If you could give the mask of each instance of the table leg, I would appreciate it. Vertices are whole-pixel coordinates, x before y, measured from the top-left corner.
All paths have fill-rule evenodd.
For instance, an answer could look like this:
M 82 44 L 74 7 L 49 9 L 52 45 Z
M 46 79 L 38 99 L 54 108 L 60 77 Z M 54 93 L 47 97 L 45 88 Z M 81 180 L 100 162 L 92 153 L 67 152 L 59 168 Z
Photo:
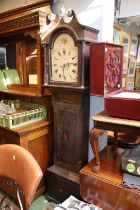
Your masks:
M 114 132 L 114 144 L 113 145 L 114 153 L 117 157 L 118 151 L 118 133 L 116 132 Z
M 90 132 L 90 141 L 91 147 L 95 157 L 95 161 L 96 163 L 94 167 L 93 166 L 92 171 L 97 173 L 100 169 L 100 161 L 99 152 L 98 139 L 100 135 L 105 131 L 101 129 L 97 129 L 93 127 Z

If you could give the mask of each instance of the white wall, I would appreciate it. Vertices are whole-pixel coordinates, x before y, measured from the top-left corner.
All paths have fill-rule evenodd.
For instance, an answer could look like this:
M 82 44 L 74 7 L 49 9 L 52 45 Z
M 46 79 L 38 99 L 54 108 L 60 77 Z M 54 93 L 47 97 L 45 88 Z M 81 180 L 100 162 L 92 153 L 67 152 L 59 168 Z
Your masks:
M 64 1 L 64 5 L 66 9 L 71 8 L 75 10 L 76 14 L 78 19 L 81 24 L 90 26 L 99 30 L 100 30 L 98 38 L 98 40 L 103 41 L 112 41 L 113 34 L 113 30 L 114 14 L 114 0 L 64 0 L 66 1 L 60 0 L 54 0 L 53 6 L 52 9 L 55 14 L 59 14 L 59 10 L 62 6 Z
M 121 6 L 120 13 L 121 14 L 117 13 L 117 17 L 128 17 L 133 16 L 140 15 L 140 0 L 121 0 Z
M 75 11 L 78 19 L 81 24 L 90 26 L 99 30 L 100 30 L 98 38 L 98 41 L 108 41 L 112 42 L 113 34 L 114 11 L 114 0 L 64 0 L 66 1 L 59 0 L 55 0 L 52 9 L 54 13 L 59 14 L 59 10 L 62 6 L 64 1 L 64 5 L 66 9 L 73 8 Z M 90 96 L 90 130 L 93 126 L 93 123 L 91 119 L 92 116 L 104 110 L 104 101 L 103 97 L 96 97 L 92 96 L 91 98 Z M 106 133 L 104 133 L 102 137 L 100 139 L 100 149 L 102 149 L 106 144 Z M 89 160 L 93 158 L 93 153 L 89 144 Z
M 118 13 L 117 11 L 116 18 L 125 18 L 133 16 L 139 16 L 139 20 L 139 24 L 137 24 L 134 20 L 134 19 L 133 20 L 134 22 L 132 23 L 131 21 L 131 24 L 128 22 L 125 24 L 123 26 L 126 31 L 133 34 L 134 35 L 139 35 L 140 33 L 140 26 L 139 28 L 140 20 L 140 0 L 121 0 L 120 12 L 120 14 L 118 10 Z M 138 20 L 138 19 L 135 19 L 137 22 Z

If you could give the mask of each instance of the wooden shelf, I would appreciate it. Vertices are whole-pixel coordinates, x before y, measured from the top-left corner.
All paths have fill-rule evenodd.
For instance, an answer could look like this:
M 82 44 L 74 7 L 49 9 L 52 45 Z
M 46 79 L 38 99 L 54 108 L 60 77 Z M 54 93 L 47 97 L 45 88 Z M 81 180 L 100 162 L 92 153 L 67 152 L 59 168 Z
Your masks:
M 50 91 L 46 88 L 44 88 L 44 93 L 42 95 L 37 93 L 37 87 L 36 85 L 32 86 L 34 85 L 26 87 L 25 87 L 21 85 L 10 85 L 10 88 L 5 90 L 3 89 L 4 90 L 0 90 L 0 93 L 2 93 L 16 95 L 26 96 L 37 97 L 41 97 L 45 95 L 45 96 L 52 95 Z
M 34 97 L 38 95 L 34 92 L 32 92 L 26 91 L 25 93 L 24 89 L 22 90 L 13 90 L 15 89 L 11 90 L 13 89 L 9 90 L 10 89 L 6 90 L 0 90 L 0 94 L 1 93 L 9 94 L 16 95 L 29 96 Z

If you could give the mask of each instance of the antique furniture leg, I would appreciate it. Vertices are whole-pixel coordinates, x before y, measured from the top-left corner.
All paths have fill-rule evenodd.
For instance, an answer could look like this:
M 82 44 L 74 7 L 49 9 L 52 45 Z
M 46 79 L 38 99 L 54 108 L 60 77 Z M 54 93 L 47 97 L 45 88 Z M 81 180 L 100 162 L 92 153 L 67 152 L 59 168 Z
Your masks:
M 95 161 L 96 163 L 94 167 L 93 166 L 92 171 L 97 173 L 100 169 L 100 161 L 99 152 L 98 141 L 98 137 L 105 131 L 101 129 L 97 129 L 93 127 L 90 132 L 90 141 L 91 147 L 95 157 Z
M 113 146 L 114 154 L 117 155 L 118 153 L 118 133 L 116 132 L 114 132 L 114 139 Z

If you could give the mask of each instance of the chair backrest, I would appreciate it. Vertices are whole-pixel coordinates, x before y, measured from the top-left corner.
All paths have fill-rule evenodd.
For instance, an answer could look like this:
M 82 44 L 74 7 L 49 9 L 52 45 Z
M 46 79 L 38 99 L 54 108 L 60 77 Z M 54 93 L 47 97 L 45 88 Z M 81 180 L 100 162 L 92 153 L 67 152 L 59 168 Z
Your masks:
M 3 144 L 5 145 L 0 145 L 0 177 L 7 177 L 13 180 L 21 187 L 24 194 L 25 202 L 25 206 L 26 210 L 30 206 L 34 196 L 37 188 L 43 175 L 42 171 L 40 167 L 37 162 L 31 154 L 31 153 L 27 151 L 27 150 L 20 146 L 12 144 Z

